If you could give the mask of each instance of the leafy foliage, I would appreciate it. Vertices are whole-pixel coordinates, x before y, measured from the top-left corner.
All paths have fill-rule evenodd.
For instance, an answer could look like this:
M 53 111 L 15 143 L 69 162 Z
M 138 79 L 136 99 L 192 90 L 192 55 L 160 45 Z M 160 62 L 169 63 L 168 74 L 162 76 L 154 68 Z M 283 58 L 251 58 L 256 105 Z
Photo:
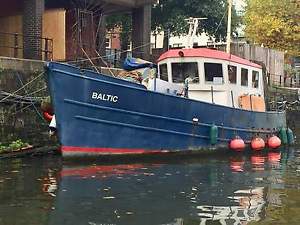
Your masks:
M 209 19 L 201 21 L 201 29 L 216 38 L 217 40 L 224 39 L 226 35 L 227 13 L 227 0 L 160 0 L 158 4 L 153 5 L 152 10 L 152 31 L 169 31 L 173 35 L 180 35 L 188 32 L 188 25 L 184 19 L 191 17 L 206 17 Z M 130 40 L 129 39 L 132 25 L 131 20 L 131 16 L 127 13 L 122 15 L 112 15 L 107 18 L 107 28 L 111 29 L 115 27 L 121 27 L 121 31 L 122 49 L 127 46 Z M 240 20 L 233 8 L 232 30 L 234 31 L 240 22 Z
M 16 151 L 20 150 L 25 147 L 28 147 L 29 145 L 28 143 L 24 143 L 22 140 L 18 139 L 18 140 L 12 142 L 8 145 L 3 145 L 5 144 L 0 143 L 0 153 L 8 152 L 12 151 Z
M 106 24 L 106 28 L 111 31 L 112 31 L 115 29 L 120 29 L 121 49 L 126 50 L 131 40 L 131 38 L 130 40 L 131 34 L 132 24 L 131 15 L 127 14 L 121 14 L 117 15 L 112 15 L 107 17 Z M 122 56 L 123 59 L 126 56 Z
M 300 55 L 300 2 L 296 0 L 248 0 L 247 4 L 245 17 L 244 19 L 246 27 L 245 32 L 247 38 L 253 42 L 258 44 L 262 44 L 266 47 L 278 49 L 286 52 L 290 55 Z
M 153 6 L 152 13 L 152 30 L 158 29 L 158 31 L 164 30 L 165 31 L 169 30 L 171 34 L 178 35 L 186 33 L 188 28 L 187 23 L 183 20 L 190 17 L 205 17 L 209 19 L 201 21 L 201 29 L 217 39 L 224 39 L 226 35 L 227 19 L 227 0 L 160 0 L 158 4 Z M 233 11 L 232 30 L 234 31 L 239 23 L 239 19 L 234 8 L 233 7 Z

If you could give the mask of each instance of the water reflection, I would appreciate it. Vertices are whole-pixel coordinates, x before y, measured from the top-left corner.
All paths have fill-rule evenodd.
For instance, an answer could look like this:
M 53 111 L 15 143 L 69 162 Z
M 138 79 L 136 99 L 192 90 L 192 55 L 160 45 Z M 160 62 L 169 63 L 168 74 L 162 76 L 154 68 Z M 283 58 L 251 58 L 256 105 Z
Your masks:
M 264 224 L 275 219 L 282 222 L 278 224 L 294 224 L 282 220 L 288 210 L 280 214 L 287 207 L 294 209 L 300 209 L 292 202 L 299 197 L 300 158 L 297 151 L 289 150 L 266 152 L 258 154 L 245 155 L 241 154 L 228 156 L 195 157 L 186 159 L 138 161 L 130 163 L 119 164 L 113 163 L 62 163 L 58 157 L 45 157 L 37 159 L 6 160 L 0 162 L 0 224 L 44 224 L 53 225 L 62 224 L 66 225 L 83 224 L 89 225 L 112 224 L 172 224 L 176 225 L 211 224 Z M 300 220 L 300 216 L 295 213 L 288 219 L 296 218 Z M 288 198 L 293 195 L 293 199 Z
M 227 197 L 232 200 L 238 204 L 235 206 L 218 206 L 206 205 L 196 207 L 202 212 L 197 215 L 201 217 L 200 221 L 200 225 L 211 224 L 212 221 L 218 221 L 221 225 L 230 224 L 246 224 L 250 221 L 259 221 L 261 215 L 259 215 L 262 211 L 265 204 L 264 195 L 264 187 L 257 187 L 257 188 L 242 190 L 238 190 L 234 192 L 234 196 Z

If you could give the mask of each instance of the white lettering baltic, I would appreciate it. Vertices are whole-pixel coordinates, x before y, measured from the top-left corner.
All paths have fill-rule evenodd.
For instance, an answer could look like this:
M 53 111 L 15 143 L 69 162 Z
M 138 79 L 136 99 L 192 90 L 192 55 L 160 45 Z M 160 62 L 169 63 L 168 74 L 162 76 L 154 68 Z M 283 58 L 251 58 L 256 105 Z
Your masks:
M 112 102 L 116 103 L 118 100 L 118 96 L 110 95 L 111 94 L 106 94 L 94 92 L 92 92 L 92 99 L 96 99 L 99 100 Z

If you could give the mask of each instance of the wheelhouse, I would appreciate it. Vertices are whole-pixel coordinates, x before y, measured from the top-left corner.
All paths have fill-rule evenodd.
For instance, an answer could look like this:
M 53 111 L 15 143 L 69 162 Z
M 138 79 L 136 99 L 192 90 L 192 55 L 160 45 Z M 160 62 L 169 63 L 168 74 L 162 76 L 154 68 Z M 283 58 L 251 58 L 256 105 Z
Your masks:
M 188 82 L 188 94 L 189 98 L 202 101 L 238 108 L 260 111 L 265 111 L 264 96 L 264 89 L 262 73 L 262 67 L 249 61 L 227 53 L 215 50 L 198 48 L 199 49 L 176 49 L 168 51 L 161 56 L 158 61 L 158 79 L 183 86 Z

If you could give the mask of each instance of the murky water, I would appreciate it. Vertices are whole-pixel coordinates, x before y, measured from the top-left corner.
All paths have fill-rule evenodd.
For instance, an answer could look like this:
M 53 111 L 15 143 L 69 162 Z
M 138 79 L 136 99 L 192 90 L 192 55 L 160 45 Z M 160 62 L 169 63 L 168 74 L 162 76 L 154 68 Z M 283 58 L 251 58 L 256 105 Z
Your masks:
M 149 224 L 196 225 L 215 224 L 300 224 L 300 148 L 247 155 L 232 155 L 203 157 L 197 156 L 182 159 L 162 160 L 140 160 L 121 164 L 115 163 L 77 163 L 63 162 L 59 156 L 50 156 L 5 160 L 0 160 L 0 224 L 7 225 L 68 225 Z

